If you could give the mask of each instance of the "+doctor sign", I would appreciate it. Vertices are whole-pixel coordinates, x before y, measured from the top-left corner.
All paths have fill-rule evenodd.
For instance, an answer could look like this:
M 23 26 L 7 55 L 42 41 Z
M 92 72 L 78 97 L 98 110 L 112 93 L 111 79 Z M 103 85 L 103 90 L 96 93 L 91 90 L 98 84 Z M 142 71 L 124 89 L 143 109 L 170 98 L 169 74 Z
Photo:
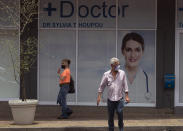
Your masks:
M 156 28 L 156 1 L 154 0 L 118 0 L 118 4 L 116 0 L 40 0 L 40 7 L 39 5 L 40 16 L 39 23 L 41 28 L 77 28 L 75 27 L 82 28 L 116 28 L 116 23 L 118 23 L 118 27 L 121 28 Z
M 86 18 L 90 15 L 92 16 L 90 17 L 96 18 L 101 17 L 101 16 L 105 18 L 110 17 L 111 17 L 115 18 L 116 16 L 114 10 L 115 12 L 116 6 L 117 5 L 110 5 L 109 8 L 107 8 L 108 6 L 105 1 L 104 1 L 101 6 L 99 5 L 92 5 L 91 8 L 86 5 L 80 5 L 78 8 L 78 16 L 82 18 Z M 60 17 L 63 18 L 72 17 L 75 11 L 74 5 L 73 2 L 69 1 L 68 1 L 62 0 L 64 1 L 60 1 L 60 10 L 59 8 Z M 43 9 L 43 10 L 48 12 L 48 16 L 50 16 L 52 15 L 52 11 L 57 11 L 57 9 L 56 8 L 52 8 L 52 3 L 50 3 L 52 2 L 48 3 L 48 7 Z M 118 16 L 119 16 L 121 12 L 122 15 L 120 16 L 125 17 L 125 9 L 129 6 L 127 5 L 122 5 L 121 8 L 118 6 Z M 70 9 L 69 12 L 66 13 L 64 10 L 64 7 L 66 6 Z

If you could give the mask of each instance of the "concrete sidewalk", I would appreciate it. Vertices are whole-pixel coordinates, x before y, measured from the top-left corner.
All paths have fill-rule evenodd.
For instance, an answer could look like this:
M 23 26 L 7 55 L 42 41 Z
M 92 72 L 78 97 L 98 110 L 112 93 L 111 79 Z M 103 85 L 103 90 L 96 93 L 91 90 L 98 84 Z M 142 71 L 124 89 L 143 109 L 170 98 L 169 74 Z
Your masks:
M 98 107 L 76 106 L 71 106 L 74 112 L 69 119 L 59 120 L 58 121 L 57 117 L 60 113 L 60 107 L 58 106 L 38 106 L 37 109 L 36 113 L 35 122 L 31 125 L 15 125 L 12 120 L 12 116 L 9 114 L 10 117 L 5 117 L 0 119 L 0 131 L 107 131 L 108 124 L 107 123 L 107 111 L 106 107 Z M 174 114 L 172 109 L 167 109 L 145 108 L 128 108 L 128 107 L 124 109 L 124 121 L 125 131 L 183 131 L 183 114 Z M 118 123 L 116 116 L 115 117 L 115 121 L 116 131 L 117 131 L 117 127 Z
M 46 130 L 51 130 L 49 131 L 56 130 L 64 131 L 67 130 L 67 131 L 70 130 L 76 131 L 76 130 L 80 131 L 85 130 L 90 131 L 88 130 L 96 131 L 100 130 L 103 131 L 107 130 L 107 120 L 72 120 L 72 118 L 65 120 L 61 120 L 51 119 L 46 121 L 44 120 L 37 120 L 31 125 L 16 125 L 12 122 L 14 121 L 0 121 L 0 131 L 9 131 L 20 130 L 20 129 L 24 131 L 25 130 L 27 131 L 28 129 L 33 131 Z M 167 119 L 155 119 L 135 120 L 124 120 L 124 123 L 126 131 L 151 131 L 183 131 L 183 119 L 178 119 L 171 118 Z M 117 126 L 117 120 L 115 120 L 115 126 Z

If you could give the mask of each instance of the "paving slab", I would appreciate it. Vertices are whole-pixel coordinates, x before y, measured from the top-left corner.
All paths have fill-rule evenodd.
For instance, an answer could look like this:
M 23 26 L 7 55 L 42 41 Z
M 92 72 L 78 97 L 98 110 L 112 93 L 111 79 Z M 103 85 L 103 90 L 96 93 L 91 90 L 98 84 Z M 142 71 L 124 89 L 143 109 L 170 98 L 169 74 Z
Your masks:
M 59 114 L 61 110 L 59 106 L 42 106 L 38 105 L 36 112 L 35 120 L 32 125 L 15 125 L 12 119 L 12 116 L 10 112 L 6 114 L 3 112 L 6 112 L 6 108 L 2 109 L 1 107 L 0 118 L 0 131 L 107 131 L 108 127 L 107 120 L 107 107 L 101 107 L 79 106 L 71 106 L 74 112 L 69 119 L 60 120 L 56 119 Z M 173 109 L 167 109 L 145 108 L 141 108 L 135 107 L 137 108 L 124 108 L 124 121 L 125 131 L 183 131 L 183 115 L 179 114 L 174 114 Z M 115 131 L 118 131 L 117 125 L 118 121 L 115 115 L 115 124 L 116 128 Z
M 13 121 L 0 121 L 0 131 L 13 131 L 19 129 L 21 130 L 19 131 L 24 131 L 24 129 L 33 131 L 39 131 L 43 130 L 47 131 L 48 130 L 52 131 L 61 130 L 74 130 L 72 131 L 78 130 L 82 131 L 83 130 L 92 130 L 96 131 L 101 130 L 107 130 L 108 125 L 107 124 L 107 120 L 74 120 L 70 119 L 64 120 L 55 120 L 51 119 L 46 121 L 42 120 L 36 121 L 31 125 L 15 125 Z M 183 119 L 147 119 L 143 120 L 139 119 L 141 120 L 124 120 L 125 129 L 128 131 L 146 130 L 147 131 L 183 131 Z M 117 120 L 115 120 L 115 126 L 117 126 Z

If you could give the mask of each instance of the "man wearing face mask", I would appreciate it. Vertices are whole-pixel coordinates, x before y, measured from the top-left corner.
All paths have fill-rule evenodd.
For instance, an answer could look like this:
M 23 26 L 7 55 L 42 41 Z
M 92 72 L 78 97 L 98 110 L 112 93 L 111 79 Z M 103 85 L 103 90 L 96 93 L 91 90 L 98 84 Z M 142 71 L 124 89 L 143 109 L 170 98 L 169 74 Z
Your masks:
M 97 106 L 98 106 L 101 100 L 102 92 L 104 91 L 105 87 L 108 87 L 108 99 L 107 103 L 108 109 L 108 121 L 109 131 L 114 131 L 114 115 L 115 109 L 118 116 L 118 121 L 119 131 L 123 131 L 123 113 L 124 101 L 128 102 L 126 103 L 130 102 L 130 100 L 128 96 L 128 87 L 125 73 L 124 71 L 119 69 L 120 67 L 119 63 L 119 59 L 114 57 L 115 58 L 111 58 L 110 62 L 111 66 L 111 70 L 105 72 L 102 78 L 100 86 L 98 90 Z
M 64 70 L 62 71 L 64 72 L 60 73 L 61 69 L 60 71 L 60 67 L 57 72 L 59 76 L 59 81 L 60 89 L 57 100 L 57 104 L 58 102 L 62 108 L 61 112 L 63 113 L 57 118 L 60 119 L 67 119 L 69 116 L 70 115 L 72 114 L 72 110 L 67 107 L 67 102 L 66 98 L 69 90 L 70 78 L 71 77 L 70 72 L 69 66 L 70 64 L 70 60 L 68 59 L 63 59 L 61 63 L 61 68 Z

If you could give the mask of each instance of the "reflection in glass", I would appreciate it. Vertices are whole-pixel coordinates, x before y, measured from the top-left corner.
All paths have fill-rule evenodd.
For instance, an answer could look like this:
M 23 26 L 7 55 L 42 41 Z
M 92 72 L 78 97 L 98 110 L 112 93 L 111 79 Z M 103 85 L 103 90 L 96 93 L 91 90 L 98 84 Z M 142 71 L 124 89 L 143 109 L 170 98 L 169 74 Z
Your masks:
M 18 28 L 19 26 L 19 17 L 20 19 L 19 10 L 19 0 L 0 0 L 0 27 L 11 27 Z
M 20 65 L 19 56 L 19 42 L 18 31 L 14 30 L 5 31 L 1 30 L 0 31 L 0 98 L 19 98 L 19 63 Z

